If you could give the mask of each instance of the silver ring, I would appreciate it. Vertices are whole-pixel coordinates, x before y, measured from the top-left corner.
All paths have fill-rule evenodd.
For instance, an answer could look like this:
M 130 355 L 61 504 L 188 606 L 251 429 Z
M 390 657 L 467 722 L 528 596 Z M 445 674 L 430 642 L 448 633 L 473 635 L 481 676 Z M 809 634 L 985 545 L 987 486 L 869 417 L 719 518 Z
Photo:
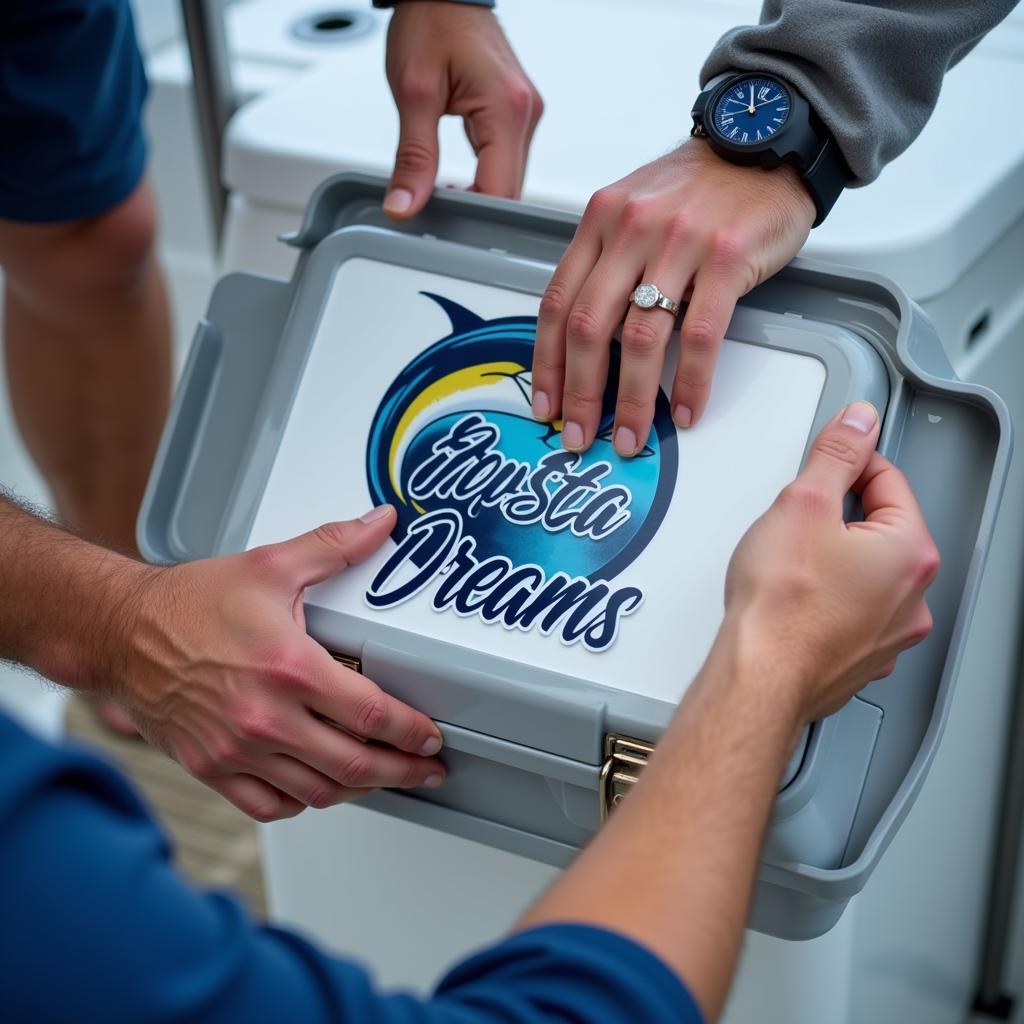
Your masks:
M 679 314 L 679 305 L 668 297 L 656 286 L 650 283 L 642 283 L 635 288 L 630 297 L 630 302 L 643 309 L 650 309 L 657 307 L 667 310 L 675 316 Z

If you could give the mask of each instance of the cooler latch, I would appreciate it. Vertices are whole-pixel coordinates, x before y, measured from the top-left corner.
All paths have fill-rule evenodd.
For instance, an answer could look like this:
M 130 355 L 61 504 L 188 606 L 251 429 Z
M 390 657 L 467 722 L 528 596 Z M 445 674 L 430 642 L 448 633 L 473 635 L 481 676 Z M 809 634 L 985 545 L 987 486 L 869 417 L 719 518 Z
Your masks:
M 358 673 L 362 674 L 362 663 L 360 658 L 355 657 L 333 651 L 329 651 L 330 656 L 336 661 L 348 668 Z
M 654 748 L 653 744 L 635 739 L 610 734 L 605 737 L 604 746 L 605 759 L 602 766 L 600 777 L 600 803 L 601 821 L 606 820 L 612 809 L 617 806 L 638 779 L 641 772 Z

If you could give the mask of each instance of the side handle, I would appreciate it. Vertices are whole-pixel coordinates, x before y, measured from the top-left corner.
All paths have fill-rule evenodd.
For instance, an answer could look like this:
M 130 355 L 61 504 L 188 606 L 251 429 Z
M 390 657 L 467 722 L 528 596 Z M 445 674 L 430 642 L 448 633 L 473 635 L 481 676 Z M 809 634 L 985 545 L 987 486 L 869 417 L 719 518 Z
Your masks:
M 199 323 L 151 472 L 137 522 L 137 543 L 144 558 L 152 563 L 171 564 L 195 557 L 177 535 L 173 525 L 177 504 L 186 491 L 188 478 L 202 435 L 202 428 L 221 368 L 224 348 L 223 336 L 216 325 L 205 319 Z

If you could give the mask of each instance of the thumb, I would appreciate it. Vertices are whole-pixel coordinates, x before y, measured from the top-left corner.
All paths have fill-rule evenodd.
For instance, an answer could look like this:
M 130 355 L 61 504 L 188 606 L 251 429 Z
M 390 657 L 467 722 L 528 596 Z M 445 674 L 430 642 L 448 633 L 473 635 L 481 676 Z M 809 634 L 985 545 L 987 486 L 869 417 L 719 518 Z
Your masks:
M 429 198 L 435 184 L 439 158 L 437 128 L 443 109 L 440 97 L 433 99 L 418 97 L 414 100 L 399 100 L 400 134 L 393 172 L 383 206 L 386 213 L 401 220 L 412 217 L 421 210 Z
M 299 589 L 307 587 L 336 575 L 351 565 L 360 562 L 378 549 L 394 527 L 396 516 L 394 507 L 382 504 L 355 520 L 328 523 L 290 540 L 272 546 L 272 562 L 287 579 L 289 583 Z
M 800 478 L 840 502 L 859 479 L 867 466 L 876 445 L 880 427 L 879 415 L 873 405 L 864 401 L 855 401 L 840 411 L 822 430 L 813 443 Z

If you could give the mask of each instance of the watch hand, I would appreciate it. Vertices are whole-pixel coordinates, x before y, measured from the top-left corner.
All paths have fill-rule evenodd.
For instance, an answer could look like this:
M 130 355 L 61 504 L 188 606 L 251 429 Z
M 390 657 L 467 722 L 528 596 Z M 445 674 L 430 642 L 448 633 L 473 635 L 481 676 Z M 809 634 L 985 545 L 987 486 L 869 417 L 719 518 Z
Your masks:
M 750 91 L 750 103 L 748 109 L 748 113 L 754 113 L 756 108 L 755 109 L 754 96 L 754 89 L 753 84 L 751 84 Z

